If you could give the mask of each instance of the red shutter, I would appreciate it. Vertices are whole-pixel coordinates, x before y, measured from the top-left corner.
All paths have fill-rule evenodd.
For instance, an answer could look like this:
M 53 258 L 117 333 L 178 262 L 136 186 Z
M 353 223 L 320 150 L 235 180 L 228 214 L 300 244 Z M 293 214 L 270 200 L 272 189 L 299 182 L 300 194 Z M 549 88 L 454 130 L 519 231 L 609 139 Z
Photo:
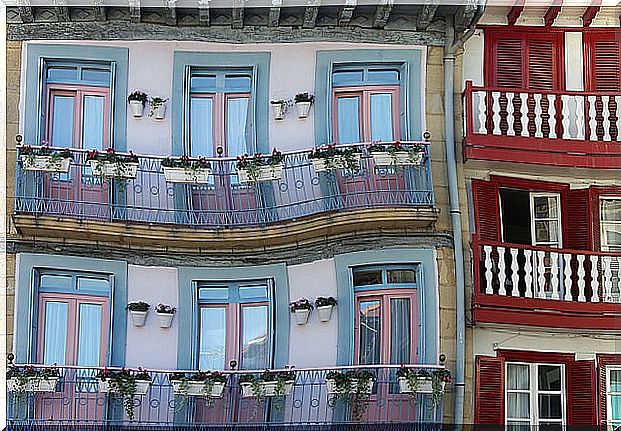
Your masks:
M 601 226 L 600 222 L 601 216 L 600 195 L 595 190 L 591 189 L 591 196 L 590 194 L 592 212 L 591 217 L 592 223 L 592 229 L 593 241 L 592 239 L 593 250 L 597 251 L 601 250 Z
M 472 180 L 473 199 L 476 228 L 476 233 L 481 240 L 492 241 L 500 241 L 500 215 L 498 187 L 494 184 L 489 182 L 478 180 Z
M 570 365 L 569 376 L 569 383 L 568 404 L 570 407 L 570 416 L 568 420 L 568 425 L 596 425 L 596 399 L 597 395 L 596 388 L 596 380 L 595 366 L 593 361 L 575 361 Z
M 607 384 L 606 367 L 609 365 L 621 365 L 621 355 L 609 354 L 611 355 L 598 355 L 598 380 L 599 422 L 602 426 L 606 425 L 607 417 Z
M 553 72 L 555 69 L 555 43 L 551 40 L 529 39 L 528 42 L 528 83 L 526 87 L 531 90 L 553 90 L 555 77 Z
M 510 88 L 525 88 L 525 83 L 523 72 L 523 41 L 519 38 L 514 38 L 508 39 L 504 38 L 497 40 L 495 46 L 496 62 L 494 66 L 495 86 Z
M 504 422 L 504 415 L 503 370 L 504 362 L 501 358 L 482 356 L 476 356 L 476 380 L 475 409 L 475 424 L 485 424 L 502 425 Z
M 590 250 L 592 242 L 591 239 L 592 214 L 590 208 L 590 193 L 589 189 L 578 189 L 576 190 L 569 190 L 566 195 L 566 202 L 563 208 L 566 214 L 561 214 L 561 219 L 564 225 L 563 234 L 563 248 L 579 250 Z
M 620 66 L 621 62 L 620 47 L 620 43 L 616 41 L 596 41 L 593 46 L 593 61 L 594 69 L 593 71 L 594 75 L 593 90 L 605 92 L 616 92 L 621 91 L 621 75 Z

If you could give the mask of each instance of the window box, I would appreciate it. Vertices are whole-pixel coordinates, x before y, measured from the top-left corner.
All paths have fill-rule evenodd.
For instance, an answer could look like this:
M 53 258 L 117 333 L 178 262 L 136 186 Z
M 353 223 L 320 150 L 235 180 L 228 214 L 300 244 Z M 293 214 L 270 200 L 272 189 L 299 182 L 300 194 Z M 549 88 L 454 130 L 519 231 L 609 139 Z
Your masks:
M 294 311 L 294 313 L 296 320 L 296 324 L 300 325 L 304 325 L 307 323 L 311 310 L 309 309 L 299 309 Z
M 334 306 L 330 305 L 326 305 L 328 306 L 317 306 L 317 310 L 320 322 L 327 322 L 331 319 L 332 310 Z
M 419 152 L 411 153 L 407 151 L 399 151 L 392 154 L 388 152 L 375 152 L 371 154 L 373 158 L 375 165 L 380 166 L 421 166 L 424 154 L 425 153 Z
M 116 162 L 112 163 L 95 160 L 89 160 L 93 175 L 100 176 L 131 179 L 135 179 L 137 175 L 138 163 L 128 162 Z
M 205 382 L 199 381 L 192 381 L 184 382 L 180 380 L 172 380 L 173 390 L 175 394 L 191 396 L 207 396 L 213 398 L 221 398 L 223 395 L 223 391 L 225 387 L 225 383 L 221 382 L 214 382 L 211 386 L 211 390 L 209 393 L 205 393 Z
M 23 386 L 21 386 L 19 380 L 16 378 L 11 378 L 7 380 L 7 392 L 19 392 L 23 391 L 28 392 L 55 392 L 56 385 L 60 377 L 50 377 L 46 379 L 45 378 L 31 377 L 33 378 L 28 378 Z
M 308 101 L 301 101 L 295 103 L 298 113 L 298 118 L 303 119 L 308 117 L 310 109 L 312 103 Z
M 348 393 L 354 394 L 357 393 L 371 393 L 373 386 L 375 382 L 375 379 L 370 379 L 366 382 L 366 386 L 358 390 L 358 379 L 352 379 L 350 384 Z M 328 394 L 340 394 L 345 393 L 345 390 L 337 386 L 336 380 L 332 379 L 326 379 L 325 381 Z
M 291 391 L 295 380 L 289 380 L 284 383 L 281 393 L 277 393 L 278 381 L 273 381 L 263 382 L 259 383 L 262 389 L 262 396 L 271 397 L 279 395 L 280 396 L 284 396 L 288 395 Z M 253 384 L 249 382 L 240 383 L 242 391 L 242 397 L 255 397 L 259 395 L 254 392 Z
M 136 380 L 136 386 L 135 390 L 134 395 L 145 395 L 148 393 L 151 382 L 150 380 Z M 99 380 L 99 392 L 104 393 L 118 393 L 111 385 L 109 380 Z
M 52 156 L 36 156 L 32 157 L 25 155 L 20 156 L 23 169 L 29 171 L 55 172 L 66 173 L 69 171 L 71 158 L 55 158 Z
M 336 155 L 331 157 L 311 159 L 312 165 L 315 172 L 329 172 L 336 169 L 349 169 L 345 156 L 340 155 Z M 350 157 L 354 157 L 354 163 L 359 166 L 361 159 L 361 154 L 354 154 Z
M 431 377 L 421 377 L 417 379 L 417 386 L 415 390 L 416 393 L 427 393 L 429 394 L 433 393 L 433 386 Z M 398 381 L 400 393 L 414 393 L 409 386 L 406 377 L 399 377 Z M 440 382 L 441 388 L 443 394 L 446 382 Z
M 260 166 L 256 171 L 256 175 L 248 169 L 244 169 L 238 168 L 237 172 L 240 183 L 246 183 L 262 181 L 266 181 L 277 180 L 282 178 L 283 167 L 283 163 L 272 165 Z
M 212 173 L 211 169 L 207 168 L 195 169 L 190 169 L 174 167 L 163 167 L 166 182 L 173 183 L 188 183 L 201 184 L 209 182 L 209 177 Z

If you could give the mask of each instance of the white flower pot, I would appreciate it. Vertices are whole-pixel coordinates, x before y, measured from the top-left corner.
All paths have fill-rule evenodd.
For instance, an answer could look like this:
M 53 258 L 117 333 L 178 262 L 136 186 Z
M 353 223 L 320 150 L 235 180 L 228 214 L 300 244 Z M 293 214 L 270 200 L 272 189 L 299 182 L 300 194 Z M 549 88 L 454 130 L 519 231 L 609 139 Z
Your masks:
M 166 105 L 164 102 L 163 104 L 156 106 L 158 107 L 152 108 L 152 111 L 155 119 L 158 120 L 163 120 L 165 117 L 166 109 Z
M 173 387 L 174 393 L 183 395 L 192 396 L 204 396 L 206 395 L 204 391 L 205 387 L 205 382 L 187 381 L 187 388 L 184 388 L 184 382 L 175 380 L 171 381 Z M 218 398 L 222 397 L 225 383 L 219 382 L 214 382 L 211 389 L 210 396 L 213 398 Z
M 69 171 L 71 160 L 70 158 L 64 158 L 53 160 L 51 156 L 37 156 L 31 157 L 24 155 L 20 156 L 22 164 L 22 169 L 29 171 L 58 172 L 66 173 Z
M 146 319 L 148 312 L 146 311 L 136 311 L 130 310 L 130 313 L 134 326 L 141 327 L 145 325 Z
M 97 176 L 114 177 L 118 178 L 135 179 L 137 175 L 138 163 L 108 163 L 95 160 L 89 160 L 93 175 Z
M 139 118 L 143 116 L 144 106 L 142 102 L 133 100 L 129 102 L 130 110 L 134 118 Z
M 308 117 L 311 105 L 311 102 L 295 102 L 298 114 L 298 118 L 303 119 L 301 118 L 306 118 Z
M 156 312 L 157 316 L 158 316 L 159 324 L 160 328 L 170 328 L 174 317 L 174 313 L 160 313 Z
M 422 377 L 417 380 L 416 393 L 433 393 L 432 379 L 427 377 Z M 403 377 L 399 377 L 398 380 L 400 391 L 400 393 L 413 393 L 408 384 L 407 379 Z M 445 382 L 441 383 L 442 392 L 444 392 Z
M 202 169 L 191 169 L 167 167 L 163 167 L 165 179 L 167 182 L 174 183 L 189 183 L 196 184 L 209 182 L 209 177 L 212 173 L 211 169 L 206 168 Z
M 325 381 L 328 394 L 339 394 L 344 393 L 344 390 L 338 388 L 335 380 L 331 379 L 326 379 Z M 375 382 L 375 379 L 371 379 L 366 383 L 366 387 L 361 389 L 361 393 L 371 393 L 373 386 Z M 351 382 L 349 393 L 357 393 L 358 389 L 358 379 L 352 379 Z
M 272 108 L 275 121 L 276 120 L 281 120 L 284 118 L 287 108 L 286 104 L 275 103 L 271 103 Z
M 393 165 L 402 166 L 420 166 L 422 162 L 424 154 L 423 152 L 417 152 L 412 155 L 406 151 L 399 151 L 394 154 L 394 158 L 389 152 L 375 152 L 371 153 L 374 160 L 375 165 L 380 166 L 389 166 Z
M 263 390 L 265 396 L 270 397 L 277 395 L 276 390 L 278 383 L 279 382 L 274 381 L 270 382 L 263 382 L 261 383 Z M 251 383 L 245 382 L 247 383 L 241 383 L 240 385 L 242 389 L 242 397 L 254 397 L 256 396 L 254 392 L 253 387 Z M 279 395 L 287 395 L 291 392 L 294 382 L 295 381 L 288 381 L 284 383 L 283 393 Z
M 283 165 L 282 163 L 274 166 L 262 166 L 259 170 L 256 179 L 251 177 L 247 169 L 238 169 L 237 172 L 240 183 L 245 183 L 265 181 L 277 180 L 282 178 Z
M 324 158 L 311 159 L 311 161 L 313 168 L 316 172 L 328 172 L 334 169 L 346 169 L 347 167 L 344 157 L 338 155 L 331 158 L 333 162 L 327 165 Z M 353 157 L 355 159 L 355 163 L 359 166 L 361 158 L 361 154 L 354 154 Z
M 135 395 L 147 395 L 151 381 L 141 380 L 136 380 L 136 386 Z M 111 386 L 109 380 L 99 380 L 99 392 L 104 393 L 116 393 Z
M 307 323 L 311 310 L 309 309 L 302 309 L 298 310 L 295 310 L 294 314 L 296 319 L 296 323 L 299 325 L 304 325 Z
M 7 392 L 14 392 L 19 390 L 23 390 L 27 392 L 54 392 L 58 381 L 60 377 L 51 377 L 47 379 L 41 378 L 29 378 L 22 388 L 19 384 L 17 378 L 12 378 L 7 380 Z
M 319 315 L 319 320 L 322 322 L 327 322 L 330 320 L 332 312 L 333 307 L 332 305 L 329 305 L 325 306 L 317 307 L 318 317 Z

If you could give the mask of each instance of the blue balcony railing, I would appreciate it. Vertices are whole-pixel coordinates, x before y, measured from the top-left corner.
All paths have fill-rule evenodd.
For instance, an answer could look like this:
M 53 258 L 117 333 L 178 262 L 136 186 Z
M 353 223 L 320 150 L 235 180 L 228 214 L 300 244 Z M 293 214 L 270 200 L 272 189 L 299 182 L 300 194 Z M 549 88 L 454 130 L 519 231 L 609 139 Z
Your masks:
M 406 208 L 429 207 L 434 206 L 428 143 L 419 143 L 424 147 L 425 155 L 420 166 L 388 167 L 377 166 L 365 149 L 361 162 L 361 170 L 355 174 L 342 168 L 328 173 L 315 171 L 308 157 L 309 150 L 286 153 L 281 179 L 249 183 L 240 183 L 233 158 L 211 158 L 212 172 L 206 184 L 182 184 L 166 182 L 161 162 L 163 158 L 154 156 L 140 156 L 136 179 L 125 180 L 103 179 L 93 175 L 84 150 L 71 150 L 73 158 L 68 174 L 63 174 L 25 170 L 19 160 L 16 172 L 17 177 L 15 211 L 19 213 L 75 218 L 83 220 L 122 221 L 185 225 L 210 228 L 227 227 L 259 226 L 321 213 L 379 208 Z
M 316 429 L 338 425 L 340 429 L 360 430 L 362 425 L 371 425 L 368 429 L 381 430 L 384 424 L 395 425 L 389 429 L 398 429 L 402 425 L 424 425 L 427 429 L 442 422 L 443 406 L 443 394 L 434 398 L 432 393 L 401 394 L 396 374 L 398 366 L 394 365 L 364 366 L 376 376 L 370 395 L 356 400 L 355 395 L 349 395 L 337 400 L 328 390 L 325 377 L 330 370 L 344 371 L 355 367 L 288 369 L 295 372 L 295 381 L 288 395 L 260 398 L 243 396 L 239 381 L 240 374 L 263 372 L 259 371 L 224 371 L 227 380 L 221 397 L 211 398 L 175 393 L 170 379 L 172 371 L 149 371 L 151 382 L 146 394 L 130 396 L 129 401 L 133 407 L 129 414 L 121 396 L 100 392 L 98 368 L 60 366 L 60 377 L 53 392 L 8 392 L 8 429 L 66 429 L 77 426 L 94 426 L 107 425 L 137 429 L 159 429 L 187 427 L 198 428 L 249 427 L 279 427 Z M 407 365 L 413 369 L 440 370 L 445 367 L 430 365 Z

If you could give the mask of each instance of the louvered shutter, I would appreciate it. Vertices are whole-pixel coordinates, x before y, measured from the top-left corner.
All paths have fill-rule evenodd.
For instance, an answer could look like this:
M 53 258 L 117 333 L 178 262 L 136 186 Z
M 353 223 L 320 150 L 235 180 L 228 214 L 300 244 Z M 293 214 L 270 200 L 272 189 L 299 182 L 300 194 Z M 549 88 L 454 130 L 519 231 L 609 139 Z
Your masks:
M 563 208 L 566 214 L 561 214 L 561 219 L 564 225 L 563 234 L 563 248 L 578 250 L 590 250 L 592 242 L 591 240 L 592 220 L 589 189 L 578 189 L 576 190 L 569 190 L 566 195 L 566 202 Z
M 621 356 L 612 354 L 610 355 L 598 355 L 598 396 L 599 418 L 599 422 L 602 426 L 606 426 L 607 419 L 607 366 L 612 365 L 621 365 Z
M 575 361 L 570 365 L 569 376 L 570 383 L 568 397 L 568 403 L 571 407 L 570 416 L 568 419 L 569 425 L 596 425 L 596 400 L 597 396 L 596 389 L 596 380 L 595 365 L 593 361 Z
M 502 425 L 504 421 L 504 415 L 503 370 L 504 362 L 501 358 L 481 356 L 477 356 L 476 361 L 476 375 L 475 414 L 475 424 L 485 424 Z
M 523 41 L 518 38 L 502 38 L 497 40 L 495 46 L 496 62 L 494 66 L 495 86 L 499 87 L 514 88 L 525 88 L 525 82 L 523 72 Z
M 555 43 L 551 40 L 528 39 L 528 82 L 526 87 L 531 90 L 553 90 L 555 77 Z
M 620 43 L 616 41 L 597 41 L 593 44 L 592 51 L 593 77 L 592 90 L 606 92 L 617 92 L 621 91 L 621 54 Z
M 591 203 L 592 215 L 592 223 L 593 221 L 592 230 L 592 244 L 595 251 L 601 251 L 601 212 L 600 197 L 599 193 L 592 190 L 590 198 Z
M 481 240 L 492 241 L 500 241 L 500 221 L 499 198 L 498 189 L 496 185 L 489 182 L 478 180 L 472 180 L 473 197 L 474 205 L 474 212 L 476 227 L 476 233 Z

